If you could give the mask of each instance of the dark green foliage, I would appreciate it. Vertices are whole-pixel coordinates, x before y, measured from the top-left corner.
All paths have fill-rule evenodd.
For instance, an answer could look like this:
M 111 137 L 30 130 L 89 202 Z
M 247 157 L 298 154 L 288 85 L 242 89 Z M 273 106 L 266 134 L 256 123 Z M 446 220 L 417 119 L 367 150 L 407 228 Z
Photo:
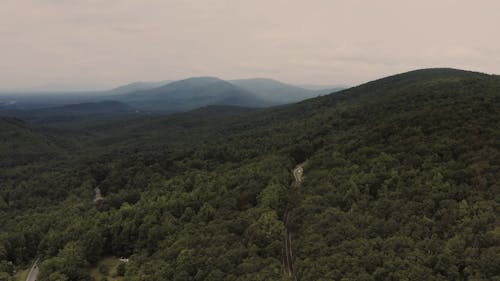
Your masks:
M 67 105 L 63 106 L 28 110 L 21 109 L 0 111 L 0 115 L 11 116 L 21 119 L 27 122 L 61 127 L 65 126 L 70 128 L 75 126 L 75 124 L 79 124 L 83 125 L 98 120 L 108 120 L 131 119 L 135 117 L 147 115 L 147 113 L 138 111 L 127 104 L 115 101 L 100 101 L 102 102 L 83 103 Z
M 126 271 L 125 263 L 121 262 L 122 263 L 119 263 L 116 269 L 116 272 L 118 276 L 124 276 Z
M 0 174 L 0 276 L 12 276 L 14 267 L 29 263 L 36 256 L 42 256 L 40 280 L 89 280 L 87 267 L 106 255 L 130 257 L 120 270 L 126 280 L 285 280 L 282 263 L 282 248 L 285 235 L 284 213 L 288 206 L 290 216 L 287 227 L 291 235 L 298 280 L 500 280 L 499 184 L 500 172 L 500 79 L 494 76 L 446 69 L 433 69 L 397 75 L 334 94 L 283 107 L 253 112 L 220 113 L 206 110 L 166 117 L 145 118 L 127 123 L 104 123 L 89 127 L 82 133 L 57 131 L 48 135 L 16 120 L 2 120 L 2 170 Z M 292 189 L 291 168 L 306 160 L 303 185 Z M 19 163 L 9 147 L 17 144 L 26 157 Z M 95 187 L 101 190 L 105 199 L 93 202 Z

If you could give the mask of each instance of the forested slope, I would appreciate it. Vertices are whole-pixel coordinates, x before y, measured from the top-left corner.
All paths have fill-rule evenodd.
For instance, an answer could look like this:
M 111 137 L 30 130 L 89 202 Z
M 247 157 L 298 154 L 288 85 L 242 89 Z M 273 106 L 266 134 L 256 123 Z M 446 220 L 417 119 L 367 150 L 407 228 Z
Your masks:
M 15 267 L 27 263 L 36 256 L 42 257 L 40 280 L 89 280 L 88 267 L 104 255 L 130 256 L 123 280 L 287 280 L 282 263 L 284 230 L 283 215 L 287 205 L 290 209 L 288 230 L 291 234 L 298 280 L 498 280 L 500 259 L 499 199 L 500 153 L 500 79 L 495 76 L 449 69 L 431 69 L 411 72 L 386 78 L 333 94 L 278 108 L 203 118 L 198 112 L 168 117 L 142 119 L 118 126 L 110 124 L 71 138 L 71 158 L 65 149 L 58 158 L 45 162 L 45 176 L 14 173 L 0 183 L 0 273 L 6 279 Z M 304 183 L 293 190 L 291 168 L 305 161 Z M 93 202 L 93 190 L 97 186 L 103 191 L 104 201 Z M 37 192 L 17 192 L 19 187 Z M 15 164 L 5 170 L 18 171 Z
M 401 87 L 393 88 L 389 85 L 382 94 L 365 98 L 367 102 L 348 108 L 353 123 L 348 129 L 333 136 L 328 144 L 315 153 L 307 162 L 305 183 L 297 195 L 298 205 L 291 215 L 296 232 L 296 266 L 300 280 L 338 280 L 345 278 L 352 280 L 498 280 L 499 272 L 500 229 L 498 225 L 500 181 L 500 115 L 500 88 L 497 80 L 475 74 L 458 73 L 449 77 L 439 77 L 411 82 L 395 77 L 380 82 L 401 83 Z M 377 92 L 377 82 L 358 88 L 357 94 L 362 98 L 364 88 Z
M 61 140 L 53 136 L 51 131 L 45 131 L 37 127 L 28 124 L 16 118 L 0 117 L 0 157 L 0 167 L 11 167 L 18 166 L 40 160 L 41 159 L 51 159 L 53 155 L 57 154 L 62 151 L 61 148 L 65 144 Z

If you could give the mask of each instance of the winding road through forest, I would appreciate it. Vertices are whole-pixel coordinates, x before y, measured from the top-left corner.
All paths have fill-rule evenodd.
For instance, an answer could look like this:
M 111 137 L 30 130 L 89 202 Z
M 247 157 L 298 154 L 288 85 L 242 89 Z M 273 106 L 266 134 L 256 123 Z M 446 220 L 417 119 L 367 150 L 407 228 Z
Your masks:
M 26 281 L 36 281 L 39 273 L 38 260 L 35 260 L 26 279 Z
M 290 231 L 288 230 L 289 212 L 289 206 L 287 206 L 284 213 L 284 222 L 286 230 L 283 248 L 283 263 L 286 274 L 293 280 L 297 280 L 293 264 L 292 238 Z M 293 174 L 294 180 L 290 188 L 297 188 L 301 185 L 303 178 L 303 169 L 304 163 L 301 163 L 294 168 L 292 172 Z

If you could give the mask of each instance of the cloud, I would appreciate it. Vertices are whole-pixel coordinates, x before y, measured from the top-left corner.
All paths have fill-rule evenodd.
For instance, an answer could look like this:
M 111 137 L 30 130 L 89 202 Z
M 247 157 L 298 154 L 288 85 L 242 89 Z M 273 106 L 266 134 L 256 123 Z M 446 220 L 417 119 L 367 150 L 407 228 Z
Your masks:
M 491 0 L 466 1 L 448 0 L 403 1 L 399 0 L 365 1 L 355 0 L 318 0 L 304 1 L 294 0 L 203 0 L 4 0 L 0 6 L 0 31 L 1 45 L 0 88 L 16 88 L 55 83 L 108 87 L 136 80 L 155 80 L 174 79 L 199 75 L 212 75 L 230 79 L 257 76 L 267 76 L 295 83 L 355 84 L 384 75 L 421 67 L 447 66 L 499 73 L 500 47 L 497 28 L 500 24 L 500 2 Z

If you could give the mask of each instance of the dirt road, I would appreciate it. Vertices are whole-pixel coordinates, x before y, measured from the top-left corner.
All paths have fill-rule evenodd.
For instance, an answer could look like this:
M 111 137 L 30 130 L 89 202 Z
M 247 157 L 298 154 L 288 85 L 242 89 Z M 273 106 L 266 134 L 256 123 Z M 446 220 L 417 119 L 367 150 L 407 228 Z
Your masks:
M 283 265 L 285 270 L 285 274 L 286 274 L 293 280 L 297 280 L 293 264 L 292 238 L 292 234 L 288 231 L 289 211 L 289 206 L 287 206 L 284 213 L 284 222 L 286 229 L 283 248 Z M 294 181 L 291 186 L 293 188 L 298 188 L 301 184 L 303 180 L 303 169 L 304 163 L 298 165 L 294 168 L 292 172 L 294 179 Z
M 31 268 L 29 273 L 26 279 L 26 281 L 36 281 L 39 273 L 38 260 L 36 260 Z
M 102 195 L 101 191 L 99 187 L 96 187 L 94 190 L 95 193 L 94 202 L 96 202 L 104 199 Z
M 304 163 L 300 164 L 293 170 L 293 174 L 295 181 L 294 183 L 297 185 L 300 185 L 302 181 L 303 175 L 303 167 Z

